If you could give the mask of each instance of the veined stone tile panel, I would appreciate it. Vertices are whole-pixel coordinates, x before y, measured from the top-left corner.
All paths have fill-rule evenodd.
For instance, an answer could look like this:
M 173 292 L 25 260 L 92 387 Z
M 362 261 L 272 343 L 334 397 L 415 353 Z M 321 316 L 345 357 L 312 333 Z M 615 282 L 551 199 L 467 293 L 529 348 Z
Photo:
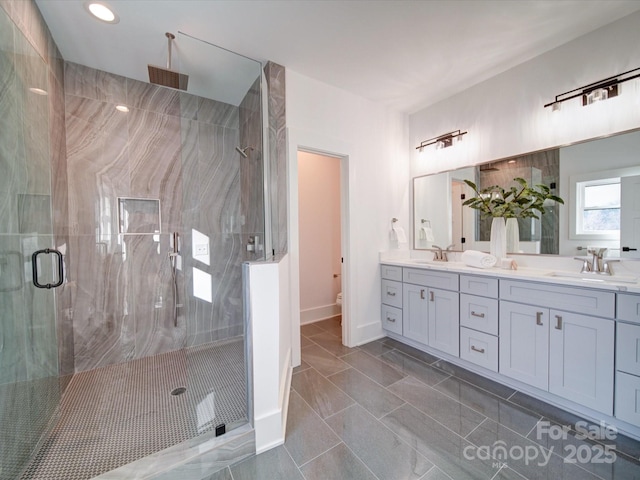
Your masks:
M 133 312 L 135 320 L 135 359 L 179 349 L 185 345 L 185 320 L 179 315 L 176 323 L 174 316 L 174 287 L 171 264 L 168 254 L 170 250 L 169 241 L 170 234 L 164 234 L 157 237 L 152 235 L 126 235 L 123 240 L 128 257 L 131 261 L 130 273 L 133 298 Z M 178 301 L 183 300 L 182 292 L 178 291 Z M 182 276 L 182 272 L 176 269 L 176 276 Z
M 108 235 L 117 233 L 117 196 L 130 196 L 130 178 L 129 153 L 126 133 L 126 124 L 114 109 L 108 109 L 104 103 L 72 96 L 66 96 L 66 132 L 68 184 L 70 228 L 71 234 L 99 234 Z
M 274 248 L 277 253 L 287 253 L 287 241 L 286 170 L 286 102 L 285 68 L 269 61 L 265 67 L 265 72 L 268 88 L 269 149 L 271 200 L 272 230 L 274 238 Z
M 238 131 L 198 122 L 198 175 L 194 178 L 184 179 L 185 188 L 189 188 L 194 182 L 199 188 L 200 194 L 195 205 L 188 205 L 192 213 L 197 213 L 195 219 L 193 215 L 184 223 L 206 234 L 240 233 L 241 229 L 240 206 L 240 167 L 236 157 L 235 147 L 238 143 Z
M 196 260 L 186 251 L 185 256 L 187 297 L 190 316 L 187 328 L 189 338 L 206 338 L 210 334 L 211 340 L 225 338 L 225 335 L 237 335 L 243 328 L 242 284 L 241 271 L 241 257 L 244 246 L 241 241 L 240 235 L 222 234 L 210 235 L 210 256 L 217 259 L 208 266 Z M 212 288 L 211 296 L 212 302 L 196 297 L 193 290 L 193 277 L 192 268 L 196 268 L 210 275 Z
M 131 108 L 139 109 L 172 116 L 180 116 L 180 91 L 166 87 L 162 87 L 147 83 L 127 78 L 127 105 Z
M 238 107 L 218 101 L 205 98 L 199 96 L 199 101 L 197 117 L 198 121 L 209 124 L 222 126 L 237 130 L 239 127 L 239 122 Z
M 0 185 L 0 233 L 15 233 L 19 232 L 18 221 L 18 213 L 17 194 L 27 191 L 27 171 L 22 122 L 23 114 L 22 110 L 23 96 L 16 71 L 13 35 L 14 28 L 12 23 L 3 13 L 0 17 L 0 84 L 4 86 L 0 91 L 0 137 Z
M 260 79 L 257 79 L 249 90 L 241 103 L 239 111 L 240 119 L 240 144 L 244 147 L 249 146 L 253 147 L 247 159 L 239 158 L 240 163 L 241 199 L 241 210 L 245 220 L 242 229 L 243 234 L 256 235 L 263 239 L 258 243 L 264 244 L 265 219 L 264 214 L 264 183 L 263 179 L 264 159 L 262 132 L 262 124 L 260 86 Z M 245 259 L 250 260 L 258 258 L 264 258 L 264 252 L 246 252 Z
M 180 118 L 169 115 L 164 115 L 148 111 L 133 109 L 128 114 L 129 127 L 130 189 L 131 196 L 138 198 L 160 199 L 161 215 L 162 219 L 161 232 L 179 231 L 182 225 L 181 212 L 182 208 L 181 147 Z
M 70 237 L 69 255 L 74 258 L 73 267 L 69 274 L 70 281 L 74 283 L 77 290 L 74 300 L 73 314 L 75 359 L 76 371 L 82 371 L 128 360 L 134 358 L 135 327 L 133 313 L 133 290 L 131 284 L 131 257 L 125 250 L 117 235 L 108 235 L 98 240 L 90 235 Z
M 198 109 L 200 101 L 200 97 L 182 91 L 179 92 L 180 104 L 180 115 L 183 119 L 188 120 L 198 120 Z
M 68 183 L 66 159 L 65 100 L 63 91 L 60 85 L 55 79 L 54 75 L 50 70 L 49 75 L 49 84 L 51 88 L 49 96 L 49 113 L 50 119 L 49 123 L 50 135 L 51 169 L 52 183 L 51 187 L 53 220 L 53 231 L 56 236 L 66 236 L 69 232 L 68 191 Z
M 3 341 L 3 347 L 0 351 L 0 385 L 27 380 L 25 343 L 26 333 L 24 326 L 27 322 L 27 311 L 25 303 L 25 279 L 23 275 L 23 257 L 21 242 L 21 237 L 17 235 L 0 235 L 0 260 L 3 266 L 0 278 L 0 309 L 3 319 L 0 323 L 0 330 Z

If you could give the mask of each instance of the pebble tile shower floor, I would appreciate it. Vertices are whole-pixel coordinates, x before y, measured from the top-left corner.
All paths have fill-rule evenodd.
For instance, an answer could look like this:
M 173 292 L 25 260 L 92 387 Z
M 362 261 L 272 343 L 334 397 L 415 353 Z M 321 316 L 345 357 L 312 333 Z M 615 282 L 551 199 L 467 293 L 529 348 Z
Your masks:
M 59 420 L 21 479 L 56 480 L 79 480 L 88 479 L 214 429 L 219 424 L 236 424 L 246 419 L 246 384 L 243 339 L 236 339 L 227 342 L 190 348 L 76 374 L 64 395 L 61 403 Z M 178 387 L 186 387 L 186 391 L 178 396 L 170 393 Z

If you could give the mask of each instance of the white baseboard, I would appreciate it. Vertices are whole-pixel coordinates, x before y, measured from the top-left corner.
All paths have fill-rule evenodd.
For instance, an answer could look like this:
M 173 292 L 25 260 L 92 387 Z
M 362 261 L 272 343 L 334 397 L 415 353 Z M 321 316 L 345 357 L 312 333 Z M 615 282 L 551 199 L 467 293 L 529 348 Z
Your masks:
M 369 342 L 382 338 L 386 336 L 382 328 L 380 320 L 364 325 L 357 326 L 356 338 L 353 343 L 356 345 L 362 345 Z
M 318 321 L 330 318 L 341 314 L 341 307 L 336 304 L 329 305 L 316 307 L 300 311 L 300 324 L 303 325 L 317 322 Z

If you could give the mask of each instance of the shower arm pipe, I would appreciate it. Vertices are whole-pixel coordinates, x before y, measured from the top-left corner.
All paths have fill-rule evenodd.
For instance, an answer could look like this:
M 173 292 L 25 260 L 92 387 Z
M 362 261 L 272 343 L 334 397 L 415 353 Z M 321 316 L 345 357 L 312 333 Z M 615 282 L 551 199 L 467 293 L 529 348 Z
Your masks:
M 165 35 L 167 36 L 168 40 L 168 48 L 167 65 L 167 69 L 171 71 L 172 55 L 172 41 L 176 38 L 174 37 L 176 36 L 169 32 L 166 32 Z

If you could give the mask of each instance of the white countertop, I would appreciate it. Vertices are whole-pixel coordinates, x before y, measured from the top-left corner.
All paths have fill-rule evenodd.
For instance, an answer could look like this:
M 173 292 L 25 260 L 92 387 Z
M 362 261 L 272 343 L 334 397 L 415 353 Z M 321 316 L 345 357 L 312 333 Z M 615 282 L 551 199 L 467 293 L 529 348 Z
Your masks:
M 566 286 L 584 287 L 619 292 L 640 293 L 640 275 L 635 270 L 636 265 L 615 264 L 615 275 L 609 276 L 588 273 L 584 274 L 579 274 L 580 266 L 576 260 L 569 264 L 573 269 L 566 268 L 567 264 L 565 257 L 558 257 L 552 263 L 556 268 L 549 268 L 548 264 L 540 268 L 518 266 L 518 270 L 512 270 L 495 267 L 491 268 L 478 268 L 469 266 L 459 261 L 459 255 L 449 254 L 453 261 L 441 262 L 436 262 L 424 257 L 420 258 L 413 258 L 409 256 L 387 255 L 381 254 L 380 259 L 381 264 L 422 269 L 431 269 L 456 273 L 482 275 L 505 279 L 522 280 L 541 282 Z M 528 260 L 532 263 L 536 260 Z

